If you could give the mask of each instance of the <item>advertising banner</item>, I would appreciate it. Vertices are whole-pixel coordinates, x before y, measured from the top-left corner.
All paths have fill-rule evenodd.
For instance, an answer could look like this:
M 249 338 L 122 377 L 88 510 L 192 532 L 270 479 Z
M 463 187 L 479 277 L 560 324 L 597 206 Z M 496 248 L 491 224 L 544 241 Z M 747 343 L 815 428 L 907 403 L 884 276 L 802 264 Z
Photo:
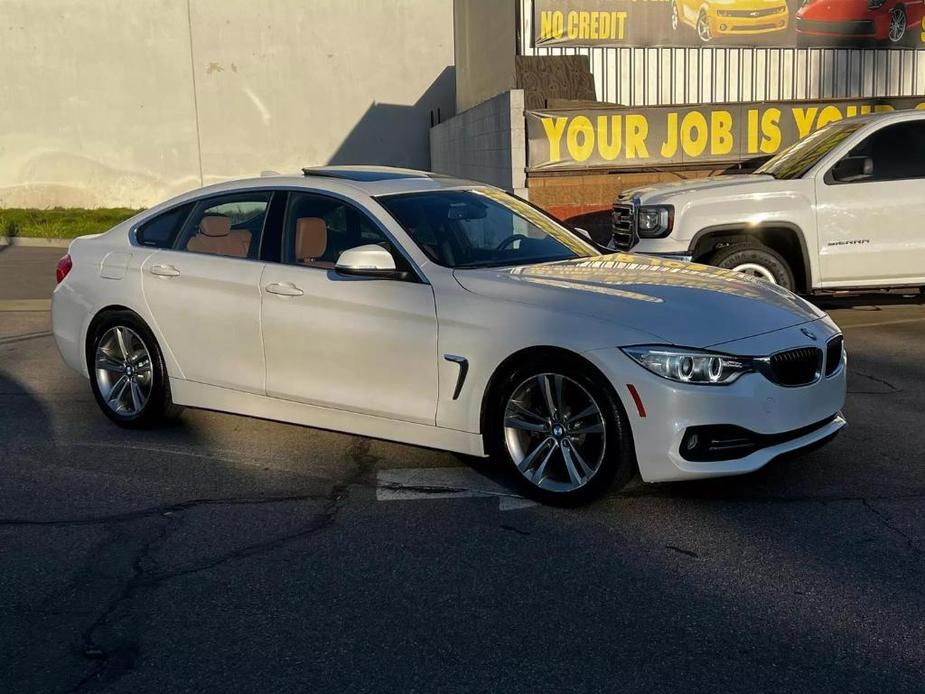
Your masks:
M 925 96 L 888 99 L 774 102 L 628 108 L 614 106 L 561 110 L 526 111 L 529 170 L 570 170 L 601 167 L 622 169 L 672 165 L 690 165 L 735 162 L 774 154 L 825 125 L 852 116 L 874 112 L 925 107 Z
M 808 46 L 852 48 L 892 47 L 903 48 L 925 47 L 925 3 L 905 0 L 533 0 L 533 44 L 538 47 L 549 46 L 686 47 L 709 45 L 787 47 Z

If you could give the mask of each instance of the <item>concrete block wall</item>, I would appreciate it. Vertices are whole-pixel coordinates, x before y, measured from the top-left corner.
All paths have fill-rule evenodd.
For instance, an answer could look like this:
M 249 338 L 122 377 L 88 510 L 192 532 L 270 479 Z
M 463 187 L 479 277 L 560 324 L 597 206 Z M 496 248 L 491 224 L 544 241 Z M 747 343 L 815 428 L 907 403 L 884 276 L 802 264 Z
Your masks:
M 500 94 L 433 127 L 430 132 L 431 166 L 434 171 L 488 183 L 526 197 L 526 139 L 524 113 L 524 94 L 522 90 L 511 90 Z

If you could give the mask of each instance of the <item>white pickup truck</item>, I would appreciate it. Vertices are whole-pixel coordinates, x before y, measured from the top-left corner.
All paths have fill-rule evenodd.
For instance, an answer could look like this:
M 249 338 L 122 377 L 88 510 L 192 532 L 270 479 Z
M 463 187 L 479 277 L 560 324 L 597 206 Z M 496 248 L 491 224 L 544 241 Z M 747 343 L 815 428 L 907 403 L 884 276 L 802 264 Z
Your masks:
M 770 159 L 753 173 L 672 183 L 626 191 L 614 203 L 612 248 L 689 260 L 753 274 L 798 292 L 869 287 L 925 286 L 925 111 L 900 111 L 845 119 L 822 128 Z

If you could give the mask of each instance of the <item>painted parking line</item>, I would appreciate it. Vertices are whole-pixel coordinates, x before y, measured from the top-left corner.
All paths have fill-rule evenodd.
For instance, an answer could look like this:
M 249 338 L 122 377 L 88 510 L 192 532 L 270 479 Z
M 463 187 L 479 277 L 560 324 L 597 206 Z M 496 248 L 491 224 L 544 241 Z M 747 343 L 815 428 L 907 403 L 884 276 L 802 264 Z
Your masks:
M 47 299 L 20 299 L 16 300 L 0 300 L 0 312 L 42 312 L 49 311 L 51 307 L 51 301 Z
M 493 497 L 498 499 L 500 511 L 506 511 L 535 506 L 535 502 L 514 493 L 488 478 L 471 469 L 459 467 L 445 468 L 413 468 L 382 470 L 378 472 L 376 492 L 377 501 L 407 501 L 431 499 L 464 498 L 480 498 Z

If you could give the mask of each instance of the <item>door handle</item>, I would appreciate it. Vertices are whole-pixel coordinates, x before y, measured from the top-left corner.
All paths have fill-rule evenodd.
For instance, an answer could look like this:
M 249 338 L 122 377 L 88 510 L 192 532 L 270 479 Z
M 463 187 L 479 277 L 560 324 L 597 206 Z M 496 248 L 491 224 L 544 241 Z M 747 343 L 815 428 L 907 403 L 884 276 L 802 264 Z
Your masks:
M 269 293 L 287 297 L 300 296 L 304 294 L 303 290 L 290 283 L 271 283 L 264 288 Z
M 165 277 L 175 277 L 181 274 L 173 265 L 165 265 L 159 264 L 151 267 L 150 272 L 155 275 Z

